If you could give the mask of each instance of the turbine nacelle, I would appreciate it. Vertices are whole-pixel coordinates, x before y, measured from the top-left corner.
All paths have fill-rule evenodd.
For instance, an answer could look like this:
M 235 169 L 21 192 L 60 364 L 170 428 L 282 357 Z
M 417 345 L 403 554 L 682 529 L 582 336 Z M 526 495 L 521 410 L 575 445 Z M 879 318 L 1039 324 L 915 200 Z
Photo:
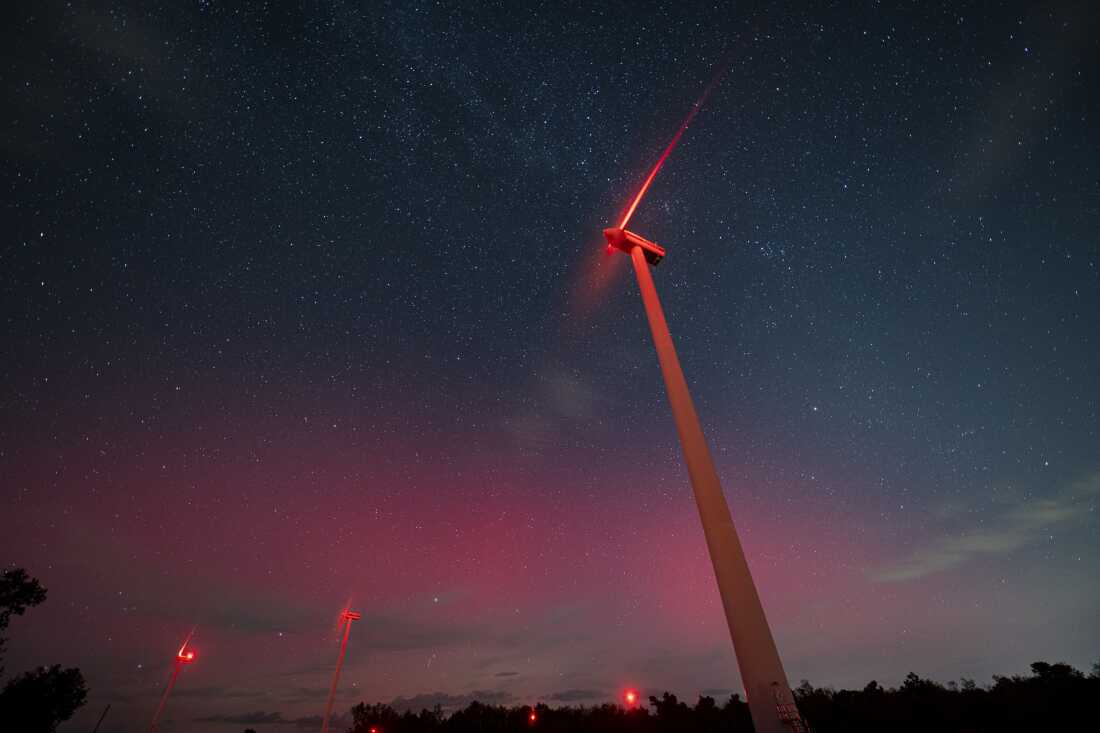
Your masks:
M 635 246 L 640 247 L 648 264 L 656 266 L 665 257 L 665 249 L 659 245 L 623 228 L 606 228 L 603 233 L 608 242 L 608 247 L 620 250 L 629 255 Z

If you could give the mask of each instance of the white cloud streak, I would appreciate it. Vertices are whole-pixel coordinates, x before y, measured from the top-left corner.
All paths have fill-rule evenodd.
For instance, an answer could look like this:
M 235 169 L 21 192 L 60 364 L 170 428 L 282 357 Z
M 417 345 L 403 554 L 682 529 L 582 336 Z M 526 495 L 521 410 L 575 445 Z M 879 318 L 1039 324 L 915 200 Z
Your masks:
M 1100 473 L 1095 473 L 1066 487 L 1051 498 L 1023 500 L 1006 510 L 985 527 L 958 534 L 942 536 L 919 548 L 907 558 L 896 564 L 878 569 L 870 575 L 875 582 L 897 582 L 917 579 L 955 567 L 980 557 L 1008 554 L 1035 541 L 1043 534 L 1048 534 L 1058 527 L 1066 527 L 1095 515 L 1095 506 L 1100 493 Z

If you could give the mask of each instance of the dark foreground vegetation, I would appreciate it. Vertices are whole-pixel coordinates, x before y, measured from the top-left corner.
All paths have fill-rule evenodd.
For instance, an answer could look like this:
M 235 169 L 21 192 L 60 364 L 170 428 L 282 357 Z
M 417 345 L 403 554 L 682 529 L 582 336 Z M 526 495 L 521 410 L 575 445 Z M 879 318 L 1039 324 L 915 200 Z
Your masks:
M 0 690 L 0 731 L 16 733 L 53 733 L 59 723 L 70 718 L 77 709 L 84 704 L 87 693 L 82 674 L 78 669 L 54 665 L 25 672 L 7 680 Z M 24 569 L 15 568 L 0 572 L 0 679 L 4 678 L 3 658 L 6 639 L 4 635 L 12 616 L 22 616 L 27 609 L 45 602 L 47 591 L 36 579 L 28 576 Z
M 883 688 L 873 681 L 861 690 L 818 689 L 804 681 L 795 691 L 801 712 L 815 733 L 910 733 L 987 733 L 1097 730 L 1098 718 L 1093 702 L 1100 700 L 1100 663 L 1095 664 L 1089 676 L 1065 664 L 1032 663 L 1029 676 L 994 677 L 992 685 L 980 686 L 970 679 L 942 684 L 910 674 L 898 688 Z M 711 697 L 702 696 L 691 706 L 668 693 L 649 699 L 649 708 L 628 710 L 616 705 L 552 708 L 543 705 L 507 708 L 474 703 L 447 716 L 439 710 L 400 714 L 388 706 L 359 704 L 352 711 L 354 721 L 348 733 L 499 733 L 525 731 L 596 733 L 746 733 L 753 730 L 747 705 L 737 694 L 720 704 Z

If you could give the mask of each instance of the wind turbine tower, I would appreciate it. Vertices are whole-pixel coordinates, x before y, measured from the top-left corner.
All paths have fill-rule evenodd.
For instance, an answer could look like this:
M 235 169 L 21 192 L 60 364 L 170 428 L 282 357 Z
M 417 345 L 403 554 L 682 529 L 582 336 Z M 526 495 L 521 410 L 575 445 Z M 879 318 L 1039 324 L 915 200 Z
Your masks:
M 665 256 L 664 248 L 626 229 L 627 224 L 656 175 L 716 83 L 716 78 L 691 111 L 645 181 L 618 226 L 604 230 L 609 251 L 619 250 L 631 256 L 688 471 L 756 733 L 804 733 L 808 730 L 798 711 L 735 527 L 674 346 L 649 268 L 658 265 Z
M 328 733 L 330 718 L 343 662 L 346 652 L 352 621 L 360 619 L 362 614 L 345 609 L 341 615 L 341 621 L 344 626 L 344 631 L 337 663 L 329 695 L 327 701 L 322 726 L 322 733 Z

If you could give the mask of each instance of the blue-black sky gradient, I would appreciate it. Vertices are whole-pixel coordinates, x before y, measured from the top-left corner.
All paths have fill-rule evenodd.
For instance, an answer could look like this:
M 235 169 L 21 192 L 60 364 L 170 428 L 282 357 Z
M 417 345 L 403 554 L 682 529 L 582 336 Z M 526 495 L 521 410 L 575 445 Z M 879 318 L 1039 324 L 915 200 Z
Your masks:
M 338 646 L 337 615 L 347 602 L 365 615 L 353 628 L 338 710 L 360 700 L 454 707 L 475 696 L 486 702 L 584 704 L 616 699 L 625 684 L 649 692 L 728 694 L 741 686 L 640 301 L 626 257 L 606 255 L 602 239 L 723 59 L 730 67 L 660 173 L 630 227 L 669 249 L 654 276 L 790 679 L 826 685 L 896 684 L 909 670 L 942 680 L 1022 672 L 1036 658 L 1088 667 L 1100 657 L 1100 463 L 1097 431 L 1100 291 L 1100 13 L 1086 3 L 790 3 L 647 6 L 630 3 L 237 3 L 43 0 L 4 7 L 0 36 L 0 472 L 0 562 L 26 568 L 49 588 L 49 601 L 11 624 L 7 674 L 48 662 L 81 666 L 91 689 L 88 706 L 60 730 L 89 729 L 109 701 L 109 732 L 143 731 L 167 679 L 172 654 L 193 626 L 198 661 L 182 675 L 161 729 L 208 731 L 317 725 Z

